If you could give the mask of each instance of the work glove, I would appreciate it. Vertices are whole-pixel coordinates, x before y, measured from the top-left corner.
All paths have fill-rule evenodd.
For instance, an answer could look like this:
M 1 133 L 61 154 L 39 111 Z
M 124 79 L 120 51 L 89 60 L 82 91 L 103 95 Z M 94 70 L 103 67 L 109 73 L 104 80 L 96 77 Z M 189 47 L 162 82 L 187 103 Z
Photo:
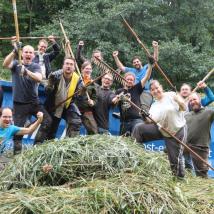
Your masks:
M 148 61 L 150 65 L 153 65 L 155 61 L 153 57 L 152 56 L 148 56 Z
M 18 55 L 18 51 L 22 48 L 22 42 L 14 42 L 13 45 L 14 48 L 13 51 L 16 55 Z

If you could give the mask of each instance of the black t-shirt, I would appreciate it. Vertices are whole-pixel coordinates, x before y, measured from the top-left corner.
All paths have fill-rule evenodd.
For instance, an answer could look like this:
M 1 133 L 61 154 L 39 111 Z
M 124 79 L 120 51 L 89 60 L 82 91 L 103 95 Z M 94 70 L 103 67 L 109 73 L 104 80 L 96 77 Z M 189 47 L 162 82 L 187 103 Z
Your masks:
M 97 102 L 94 108 L 94 116 L 96 121 L 99 128 L 102 128 L 108 130 L 109 126 L 109 111 L 112 104 L 112 100 L 115 96 L 115 94 L 109 89 L 105 89 L 99 86 L 97 88 Z
M 18 65 L 18 61 L 16 59 L 13 63 L 11 70 L 12 72 L 13 92 L 13 101 L 21 103 L 30 103 L 37 102 L 39 101 L 38 94 L 38 83 L 28 76 L 26 75 L 27 76 L 20 75 L 21 66 Z M 39 72 L 37 73 L 41 73 L 41 70 L 39 65 L 35 63 L 32 62 L 31 64 L 25 66 L 27 69 L 34 73 Z
M 126 121 L 128 120 L 142 118 L 140 114 L 139 115 L 139 110 L 133 106 L 127 101 L 123 100 L 119 101 L 119 106 L 121 117 L 121 121 Z M 117 95 L 121 93 L 122 92 L 124 92 L 124 94 L 129 96 L 131 101 L 135 104 L 140 107 L 141 105 L 140 100 L 140 96 L 144 89 L 145 88 L 142 88 L 141 82 L 139 82 L 131 88 L 130 89 L 126 89 L 122 88 L 117 90 L 116 93 Z

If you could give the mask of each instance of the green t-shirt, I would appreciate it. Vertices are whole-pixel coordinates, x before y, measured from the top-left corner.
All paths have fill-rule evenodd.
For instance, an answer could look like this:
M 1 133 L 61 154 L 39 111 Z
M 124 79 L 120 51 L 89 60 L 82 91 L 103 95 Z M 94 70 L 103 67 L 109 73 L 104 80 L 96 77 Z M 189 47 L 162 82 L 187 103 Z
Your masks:
M 214 110 L 212 109 L 202 108 L 200 111 L 196 112 L 192 111 L 190 112 L 185 116 L 187 124 L 188 129 L 187 142 L 187 143 L 192 145 L 194 146 L 209 147 L 211 137 L 210 135 L 210 131 L 211 125 L 214 120 Z

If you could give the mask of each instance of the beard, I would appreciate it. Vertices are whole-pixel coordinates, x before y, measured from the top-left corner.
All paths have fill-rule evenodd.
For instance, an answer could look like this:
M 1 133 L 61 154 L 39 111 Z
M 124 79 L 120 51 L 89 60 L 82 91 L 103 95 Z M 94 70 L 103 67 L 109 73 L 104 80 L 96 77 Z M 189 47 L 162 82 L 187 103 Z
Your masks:
M 200 111 L 201 109 L 201 105 L 200 104 L 196 104 L 192 106 L 191 105 L 192 110 L 196 113 Z

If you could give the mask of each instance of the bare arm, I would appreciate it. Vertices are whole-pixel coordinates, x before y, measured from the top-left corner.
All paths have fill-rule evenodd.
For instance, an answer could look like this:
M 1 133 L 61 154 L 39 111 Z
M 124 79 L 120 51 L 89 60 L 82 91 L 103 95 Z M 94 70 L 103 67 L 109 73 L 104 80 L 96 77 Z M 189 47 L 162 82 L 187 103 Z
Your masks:
M 153 40 L 152 44 L 154 51 L 153 56 L 156 62 L 157 60 L 158 62 L 159 52 L 159 47 L 158 42 L 154 41 Z
M 11 53 L 6 56 L 3 62 L 3 68 L 6 68 L 11 69 L 12 67 L 12 61 L 13 61 L 15 57 L 15 53 L 13 50 Z
M 35 72 L 32 72 L 29 70 L 25 68 L 23 69 L 25 69 L 24 74 L 28 76 L 32 79 L 37 82 L 41 82 L 42 80 L 42 74 L 37 72 L 33 73 Z
M 143 88 L 144 87 L 146 83 L 150 78 L 152 71 L 152 66 L 149 62 L 148 65 L 148 69 L 147 69 L 145 77 L 141 80 L 141 84 Z
M 12 63 L 18 51 L 18 47 L 21 48 L 21 44 L 23 43 L 17 43 L 16 40 L 16 36 L 13 36 L 12 39 L 12 45 L 14 49 L 13 50 L 13 51 L 6 56 L 3 62 L 3 68 L 6 68 L 11 69 L 12 67 Z
M 112 103 L 115 105 L 119 102 L 120 98 L 120 97 L 121 96 L 117 95 L 112 99 Z
M 177 102 L 179 106 L 179 110 L 182 111 L 186 111 L 186 105 L 184 99 L 178 94 L 177 93 L 174 97 L 175 102 Z
M 16 135 L 21 135 L 30 134 L 34 132 L 41 123 L 43 119 L 43 114 L 42 112 L 38 112 L 37 114 L 37 118 L 39 118 L 32 124 L 27 128 L 24 127 L 19 130 L 21 131 L 18 131 Z
M 118 51 L 114 51 L 113 53 L 113 57 L 117 66 L 120 70 L 124 72 L 125 71 L 125 67 L 121 62 L 118 57 Z

